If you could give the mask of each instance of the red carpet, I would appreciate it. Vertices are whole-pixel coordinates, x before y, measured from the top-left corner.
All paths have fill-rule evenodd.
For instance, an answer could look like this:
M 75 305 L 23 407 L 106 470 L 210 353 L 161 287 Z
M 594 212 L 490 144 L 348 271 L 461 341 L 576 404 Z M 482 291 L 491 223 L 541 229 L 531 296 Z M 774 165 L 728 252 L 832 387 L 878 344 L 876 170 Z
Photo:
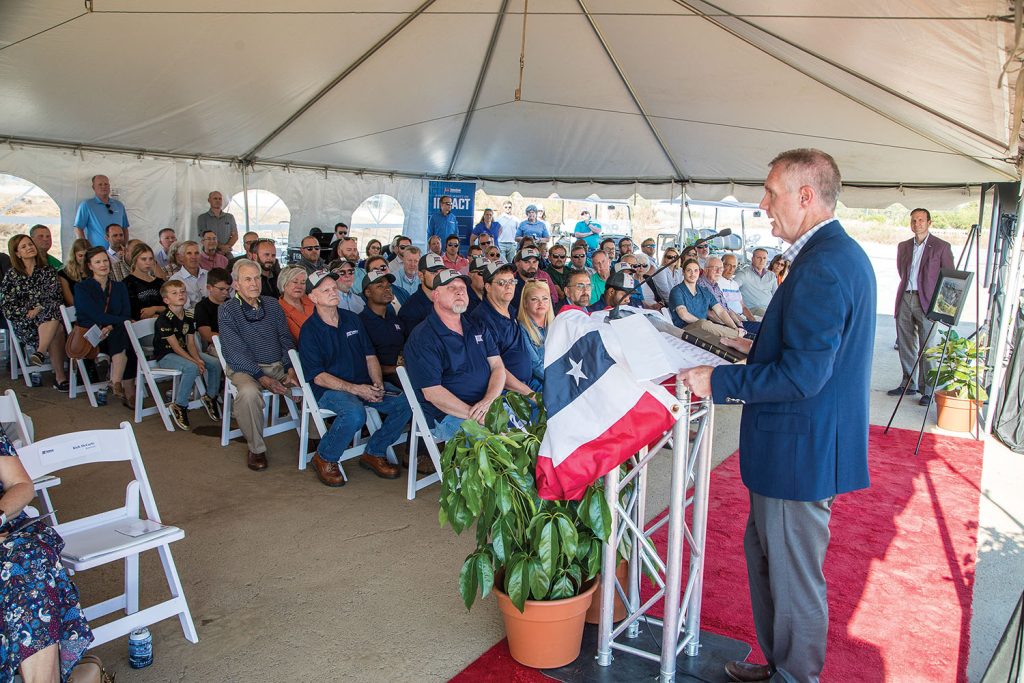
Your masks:
M 982 444 L 969 439 L 925 435 L 920 456 L 912 456 L 917 432 L 893 430 L 887 435 L 873 425 L 870 435 L 872 488 L 840 496 L 832 510 L 832 537 L 825 568 L 829 591 L 830 623 L 828 654 L 822 681 L 962 682 L 966 680 L 982 449 Z M 748 508 L 748 494 L 740 479 L 737 457 L 731 457 L 712 472 L 702 627 L 752 644 L 756 661 L 761 661 L 751 615 L 742 539 Z M 541 673 L 515 663 L 502 640 L 452 680 L 461 683 L 480 681 L 549 681 Z M 663 549 L 665 533 L 654 538 Z

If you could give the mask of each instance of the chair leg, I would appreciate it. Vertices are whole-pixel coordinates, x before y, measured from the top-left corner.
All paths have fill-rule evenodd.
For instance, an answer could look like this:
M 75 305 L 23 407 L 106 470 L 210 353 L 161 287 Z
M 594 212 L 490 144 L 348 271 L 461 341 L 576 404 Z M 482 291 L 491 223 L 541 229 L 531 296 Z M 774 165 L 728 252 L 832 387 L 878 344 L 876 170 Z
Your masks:
M 306 469 L 308 453 L 308 444 L 309 414 L 304 405 L 300 422 L 299 447 L 299 455 L 298 468 L 300 471 Z
M 229 444 L 229 437 L 231 417 L 232 399 L 232 395 L 226 384 L 224 394 L 222 416 L 221 445 L 225 447 Z
M 188 641 L 194 643 L 198 643 L 198 636 L 187 601 L 184 595 L 184 590 L 179 578 L 173 558 L 167 546 L 160 546 L 157 550 L 159 552 L 170 594 L 180 604 L 179 619 L 184 635 Z
M 407 500 L 413 500 L 416 495 L 416 465 L 418 461 L 418 448 L 419 436 L 414 423 L 410 428 L 409 453 L 408 451 L 409 462 L 407 482 Z
M 126 605 L 125 610 L 126 614 L 132 614 L 139 611 L 139 557 L 136 553 L 125 558 L 125 597 Z

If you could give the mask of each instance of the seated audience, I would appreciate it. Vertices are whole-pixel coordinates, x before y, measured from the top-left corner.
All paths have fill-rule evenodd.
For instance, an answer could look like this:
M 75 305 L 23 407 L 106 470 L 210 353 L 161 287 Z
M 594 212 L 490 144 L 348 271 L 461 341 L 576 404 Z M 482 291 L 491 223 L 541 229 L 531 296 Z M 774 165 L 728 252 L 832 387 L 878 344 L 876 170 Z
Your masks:
M 432 291 L 429 284 L 434 281 L 436 273 L 444 269 L 440 255 L 427 253 L 420 257 L 418 267 L 421 285 L 402 306 L 398 313 L 407 334 L 411 333 L 435 308 L 432 301 Z
M 389 273 L 397 280 L 397 276 L 390 272 L 386 258 L 382 255 L 368 257 L 364 262 L 364 268 L 367 273 L 367 278 L 374 271 L 381 273 Z M 410 295 L 406 290 L 392 283 L 391 289 L 394 297 L 393 308 L 397 312 L 400 308 L 408 299 Z M 416 277 L 418 283 L 418 276 L 414 269 L 414 277 Z M 363 294 L 365 300 L 365 290 Z
M 530 357 L 532 370 L 532 377 L 531 384 L 541 389 L 544 377 L 544 345 L 547 329 L 553 318 L 553 310 L 549 292 L 543 283 L 536 281 L 527 283 L 524 287 L 517 317 L 519 325 L 522 329 Z
M 772 260 L 769 266 L 768 270 L 776 276 L 778 285 L 781 285 L 788 273 L 789 267 L 789 263 L 782 254 L 777 254 Z
M 256 241 L 253 249 L 258 264 L 261 268 L 261 296 L 270 296 L 276 298 L 280 298 L 280 292 L 277 285 L 277 281 L 281 268 L 277 258 L 276 244 L 272 239 L 263 238 Z
M 645 238 L 641 245 L 641 252 L 648 257 L 649 261 L 652 266 L 657 262 L 656 256 L 657 244 L 655 239 L 651 238 Z
M 629 237 L 622 237 L 618 243 L 618 248 L 619 260 L 625 256 L 634 253 L 634 245 L 632 241 Z
M 723 271 L 719 281 L 719 285 L 724 295 L 728 308 L 739 315 L 746 321 L 754 321 L 758 319 L 746 306 L 738 284 L 735 278 L 738 265 L 738 260 L 735 254 L 729 253 L 722 256 Z
M 592 271 L 588 266 L 589 256 L 586 243 L 581 240 L 574 243 L 570 249 L 570 261 L 569 265 L 571 270 L 582 270 L 588 272 L 588 276 Z
M 628 299 L 629 293 L 636 285 L 631 272 L 625 269 L 610 274 L 605 289 L 600 300 L 587 308 L 588 311 L 593 312 L 609 309 L 619 305 L 632 305 Z
M 247 443 L 247 466 L 255 472 L 267 469 L 266 446 L 262 433 L 264 401 L 262 393 L 264 389 L 281 396 L 290 396 L 290 387 L 299 386 L 287 352 L 295 347 L 285 317 L 277 298 L 261 294 L 263 267 L 247 258 L 235 262 L 232 273 L 237 295 L 221 304 L 218 311 L 218 326 L 224 359 L 237 392 L 232 412 Z
M 246 258 L 257 262 L 255 250 L 257 242 L 260 240 L 258 233 L 250 231 L 245 233 L 242 238 L 242 254 L 232 257 L 229 261 L 229 270 L 233 269 L 234 263 L 243 258 Z
M 27 360 L 30 366 L 40 366 L 44 364 L 48 353 L 54 377 L 54 388 L 60 391 L 68 391 L 67 377 L 64 369 L 66 336 L 60 312 L 62 298 L 57 273 L 48 263 L 29 235 L 15 235 L 8 240 L 8 251 L 11 258 L 11 269 L 6 272 L 0 285 L 0 300 L 4 316 L 9 321 L 20 341 L 34 350 Z
M 48 265 L 55 270 L 59 270 L 63 264 L 55 257 L 49 254 L 49 251 L 52 247 L 52 235 L 49 227 L 40 224 L 36 224 L 30 230 L 29 235 L 35 244 L 38 251 L 46 260 Z
M 759 328 L 759 323 L 751 321 L 744 321 L 740 315 L 731 310 L 723 290 L 719 285 L 720 278 L 723 271 L 723 263 L 717 256 L 708 256 L 702 276 L 698 279 L 698 284 L 711 292 L 716 301 L 721 307 L 725 317 L 721 317 L 715 312 L 709 313 L 709 320 L 731 327 L 743 328 L 747 332 L 755 335 Z
M 767 268 L 768 254 L 764 248 L 755 248 L 751 256 L 751 263 L 737 272 L 735 279 L 740 288 L 740 292 L 746 304 L 755 317 L 762 317 L 771 299 L 778 287 L 778 281 L 776 275 Z
M 112 264 L 111 277 L 120 282 L 121 276 L 128 274 L 126 270 L 122 268 L 116 270 L 112 267 L 124 259 L 127 240 L 127 231 L 120 225 L 115 223 L 107 226 L 106 231 L 106 240 L 108 244 L 107 252 Z
M 633 278 L 635 286 L 639 287 L 641 281 L 637 276 L 637 258 L 635 254 L 630 253 L 622 256 L 619 261 L 613 266 L 612 275 L 616 273 L 624 271 L 629 273 Z M 644 295 L 640 288 L 630 293 L 628 302 L 623 302 L 629 305 L 639 308 L 644 308 Z
M 227 256 L 220 249 L 220 245 L 217 232 L 211 229 L 208 229 L 200 234 L 201 242 L 200 267 L 205 270 L 208 271 L 216 267 L 223 268 L 227 268 L 228 264 Z
M 594 253 L 591 258 L 594 272 L 591 276 L 592 289 L 591 294 L 591 304 L 596 303 L 600 300 L 604 293 L 607 279 L 611 274 L 611 259 L 608 255 L 607 251 L 602 248 Z
M 707 241 L 692 247 L 695 251 L 698 262 L 702 270 L 706 267 L 706 262 L 710 252 L 710 245 Z M 689 257 L 684 251 L 684 259 Z
M 366 245 L 365 250 L 366 258 L 360 261 L 357 265 L 365 270 L 367 260 L 373 257 L 380 256 L 382 251 L 382 245 L 380 240 L 374 238 L 369 240 Z
M 389 271 L 396 277 L 395 289 L 402 289 L 409 297 L 421 288 L 418 270 L 418 265 L 422 254 L 420 248 L 407 244 L 401 251 L 401 255 L 389 264 Z
M 484 257 L 477 257 L 472 259 L 469 271 L 470 284 L 468 288 L 469 305 L 466 313 L 472 313 L 486 296 L 483 276 L 488 264 L 493 262 Z
M 699 285 L 700 267 L 697 259 L 688 259 L 683 263 L 684 281 L 673 289 L 669 298 L 669 305 L 673 323 L 680 328 L 701 330 L 723 337 L 743 337 L 745 331 L 740 327 L 718 324 L 708 320 L 708 311 L 713 311 L 723 319 L 731 320 L 709 290 Z
M 297 343 L 302 326 L 312 313 L 314 308 L 313 304 L 305 293 L 307 278 L 307 272 L 301 266 L 293 265 L 283 269 L 278 278 L 278 287 L 281 292 L 280 303 L 293 339 Z
M 467 258 L 460 255 L 460 239 L 458 235 L 449 235 L 445 241 L 445 250 L 442 256 L 442 260 L 446 268 L 457 270 L 464 275 L 468 275 L 469 262 Z
M 403 235 L 397 235 L 394 239 L 388 253 L 381 253 L 388 259 L 390 272 L 398 277 L 397 271 L 401 266 L 401 260 L 405 250 L 413 246 L 410 238 Z M 401 284 L 400 278 L 396 284 Z M 418 281 L 416 286 L 418 287 Z
M 165 283 L 160 290 L 166 310 L 157 317 L 153 339 L 155 360 L 160 368 L 177 370 L 181 372 L 177 385 L 177 391 L 170 406 L 171 417 L 178 428 L 184 431 L 190 431 L 190 422 L 188 416 L 190 397 L 197 379 L 201 375 L 204 379 L 206 392 L 201 400 L 211 421 L 221 421 L 221 414 L 217 401 L 221 380 L 221 367 L 218 359 L 197 349 L 195 342 L 196 327 L 193 313 L 184 309 L 187 298 L 184 282 L 172 280 Z
M 467 254 L 467 260 L 472 263 L 473 258 L 479 256 L 483 256 L 483 247 L 478 244 L 474 244 L 469 247 Z
M 492 403 L 500 397 L 506 378 L 506 373 L 494 341 L 489 332 L 472 318 L 464 314 L 468 306 L 467 277 L 451 270 L 442 270 L 433 276 L 433 309 L 422 324 L 411 331 L 404 350 L 405 366 L 434 437 L 440 441 L 447 441 L 459 430 L 463 420 L 472 419 L 482 424 Z
M 565 287 L 566 301 L 559 308 L 559 312 L 568 309 L 576 309 L 587 310 L 591 304 L 592 284 L 591 276 L 586 270 L 580 269 L 573 269 L 568 276 Z
M 341 259 L 330 264 L 330 271 L 336 275 L 336 287 L 338 291 L 338 307 L 358 315 L 365 307 L 365 301 L 354 289 L 354 283 L 356 278 L 357 268 L 354 261 Z
M 140 239 L 131 239 L 125 243 L 122 250 L 116 255 L 111 255 L 111 278 L 120 282 L 131 273 L 132 267 L 128 262 L 131 249 L 137 244 L 144 243 Z
M 122 281 L 128 292 L 132 320 L 142 320 L 158 316 L 166 310 L 161 292 L 161 288 L 165 281 L 151 273 L 155 262 L 155 255 L 150 247 L 142 242 L 137 242 L 130 248 L 126 262 L 131 266 L 131 271 Z
M 674 247 L 667 247 L 662 258 L 662 266 L 670 264 L 651 279 L 657 291 L 659 299 L 667 302 L 672 290 L 683 281 L 682 258 L 679 257 L 679 251 Z
M 530 352 L 523 332 L 510 308 L 517 286 L 514 267 L 508 264 L 491 264 L 486 266 L 483 272 L 486 296 L 482 302 L 469 317 L 489 332 L 496 345 L 506 371 L 505 389 L 525 395 L 540 389 L 540 383 L 533 379 Z
M 494 246 L 492 246 L 486 249 L 485 255 L 487 259 L 493 262 L 498 262 L 502 260 L 502 254 L 499 248 Z
M 607 255 L 610 262 L 614 262 L 617 258 L 615 240 L 612 238 L 608 237 L 601 240 L 599 250 L 604 252 Z
M 319 407 L 333 411 L 336 415 L 328 432 L 322 438 L 311 462 L 322 484 L 333 487 L 345 485 L 338 463 L 366 422 L 366 406 L 372 407 L 383 415 L 382 426 L 370 435 L 364 454 L 359 457 L 359 465 L 383 478 L 394 479 L 400 476 L 400 469 L 387 461 L 387 449 L 398 440 L 411 415 L 410 406 L 396 386 L 384 382 L 381 365 L 359 316 L 339 307 L 335 273 L 319 270 L 309 277 L 306 289 L 315 306 L 314 312 L 302 327 L 299 348 L 303 368 Z M 388 276 L 374 272 L 377 283 Z
M 70 307 L 74 305 L 74 286 L 85 276 L 83 267 L 85 253 L 90 247 L 88 240 L 80 238 L 73 242 L 65 263 L 58 273 L 64 305 Z
M 113 281 L 110 275 L 110 259 L 105 247 L 92 247 L 86 253 L 84 263 L 85 276 L 75 287 L 74 300 L 77 324 L 88 329 L 95 325 L 100 328 L 102 339 L 98 348 L 110 357 L 110 383 L 112 393 L 121 399 L 124 406 L 134 409 L 135 380 L 137 359 L 128 337 L 124 323 L 131 318 L 131 309 L 127 289 L 123 283 Z
M 187 308 L 192 309 L 206 295 L 206 280 L 208 272 L 200 266 L 200 246 L 194 241 L 189 240 L 178 244 L 177 249 L 177 259 L 181 266 L 167 281 L 180 281 L 185 284 L 187 295 Z
M 358 266 L 359 259 L 358 244 L 354 237 L 347 237 L 340 240 L 337 247 L 337 251 L 339 258 L 349 261 L 354 269 L 353 280 L 350 289 L 353 294 L 358 295 L 362 293 L 363 282 L 366 276 L 366 271 Z M 360 312 L 356 309 L 355 313 Z
M 156 263 L 165 271 L 169 273 L 169 255 L 171 246 L 176 242 L 176 234 L 174 229 L 170 228 L 162 228 L 158 234 L 158 240 L 160 247 L 155 252 Z
M 396 372 L 405 342 L 406 336 L 403 326 L 393 307 L 394 297 L 393 288 L 394 276 L 385 271 L 369 270 L 364 288 L 364 294 L 367 304 L 359 316 L 368 335 L 377 357 L 385 380 L 390 382 L 396 386 L 400 386 Z
M 517 310 L 524 284 L 532 280 L 543 281 L 549 288 L 549 293 L 553 302 L 557 303 L 559 299 L 559 292 L 551 278 L 540 266 L 541 258 L 539 250 L 533 247 L 520 248 L 514 260 L 516 279 L 516 286 L 515 295 L 512 301 L 513 315 Z
M 307 275 L 317 270 L 325 269 L 325 264 L 321 256 L 321 250 L 319 241 L 317 237 L 311 235 L 302 238 L 300 245 L 300 259 L 294 264 L 305 270 Z
M 428 240 L 428 252 L 433 253 L 439 256 L 443 255 L 442 254 L 442 245 L 440 237 L 437 235 L 432 235 Z
M 232 284 L 231 273 L 224 269 L 212 269 L 207 276 L 207 296 L 196 305 L 194 315 L 197 331 L 202 342 L 202 348 L 208 353 L 215 354 L 215 348 L 213 344 L 213 336 L 218 334 L 218 314 L 219 306 L 224 303 L 231 294 Z
M 342 240 L 348 237 L 349 233 L 349 226 L 343 222 L 337 222 L 334 228 L 335 238 L 330 244 L 331 254 L 331 261 L 340 257 L 336 252 L 336 248 Z
M 550 263 L 545 270 L 547 274 L 551 279 L 559 295 L 559 299 L 563 294 L 566 281 L 571 270 L 567 263 L 568 259 L 566 248 L 562 245 L 556 244 L 549 249 L 549 259 Z
M 38 522 L 10 534 L 7 530 L 26 521 L 25 507 L 35 498 L 34 486 L 7 434 L 0 427 L 0 578 L 0 644 L 0 681 L 13 681 L 17 673 L 25 683 L 53 683 L 70 680 L 72 670 L 93 641 L 80 601 L 79 592 L 63 565 L 60 554 L 65 542 L 49 524 Z

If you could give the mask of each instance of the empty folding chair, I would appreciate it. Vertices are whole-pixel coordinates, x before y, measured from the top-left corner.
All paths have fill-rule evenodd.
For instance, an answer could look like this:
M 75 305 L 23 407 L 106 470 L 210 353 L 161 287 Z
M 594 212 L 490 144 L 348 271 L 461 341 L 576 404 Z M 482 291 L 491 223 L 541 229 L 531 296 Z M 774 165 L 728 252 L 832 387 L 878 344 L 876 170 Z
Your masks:
M 75 573 L 124 560 L 125 591 L 116 597 L 84 608 L 84 614 L 90 622 L 109 614 L 123 611 L 125 616 L 92 628 L 95 647 L 138 629 L 171 617 L 178 617 L 186 639 L 198 643 L 198 637 L 170 549 L 170 544 L 185 537 L 182 529 L 162 523 L 131 425 L 123 421 L 119 429 L 83 431 L 52 437 L 21 448 L 18 455 L 30 476 L 37 477 L 75 466 L 97 463 L 129 462 L 135 478 L 127 484 L 124 506 L 54 526 L 66 543 L 60 557 L 65 565 Z M 140 579 L 139 554 L 154 549 L 159 553 L 170 597 L 155 605 L 141 609 L 139 595 Z
M 140 339 L 153 334 L 155 329 L 155 318 L 145 320 L 125 322 L 129 338 L 138 359 L 135 383 L 135 409 L 134 422 L 139 423 L 145 416 L 159 414 L 167 430 L 173 432 L 174 428 L 169 409 L 159 388 L 158 382 L 170 379 L 172 383 L 171 396 L 176 395 L 181 372 L 173 369 L 162 368 L 148 358 L 142 345 Z M 196 378 L 197 396 L 203 396 L 206 390 L 201 378 Z M 202 407 L 202 401 L 195 397 L 189 404 L 189 409 Z M 147 408 L 142 407 L 147 393 L 152 397 L 154 405 Z
M 98 407 L 96 393 L 110 383 L 106 380 L 93 382 L 89 377 L 84 360 L 69 359 L 69 398 L 75 398 L 84 391 L 87 395 L 92 407 Z M 74 306 L 69 307 L 61 305 L 60 310 L 66 332 L 70 337 L 76 320 L 76 312 Z
M 302 389 L 297 387 L 292 389 L 291 396 L 282 397 L 267 390 L 262 391 L 264 401 L 263 420 L 263 433 L 265 437 L 275 435 L 293 429 L 299 430 L 300 418 L 294 401 L 302 396 Z M 227 446 L 231 439 L 243 436 L 240 428 L 230 429 L 233 401 L 237 395 L 237 389 L 229 377 L 230 371 L 224 358 L 219 335 L 213 335 L 213 342 L 224 376 L 224 388 L 222 416 L 221 446 Z M 280 414 L 280 401 L 283 397 L 289 415 L 288 419 L 282 420 Z
M 12 380 L 18 380 L 19 374 L 23 376 L 24 382 L 27 387 L 32 387 L 31 375 L 52 371 L 51 363 L 47 362 L 39 366 L 28 365 L 27 358 L 31 354 L 27 351 L 27 347 L 19 340 L 10 321 L 7 321 L 7 334 L 9 342 L 11 375 Z
M 441 456 L 437 445 L 438 441 L 433 437 L 426 417 L 419 403 L 412 385 L 405 368 L 399 365 L 397 372 L 405 396 L 409 404 L 413 414 L 410 426 L 409 451 L 409 462 L 407 488 L 407 500 L 413 500 L 418 490 L 440 481 L 441 463 Z M 418 441 L 422 438 L 436 471 L 419 479 L 416 465 L 417 461 Z
M 17 451 L 34 441 L 34 426 L 29 416 L 23 413 L 14 390 L 8 389 L 0 397 L 0 422 L 13 445 Z M 54 508 L 49 496 L 48 489 L 61 484 L 61 478 L 51 475 L 44 475 L 33 479 L 34 488 L 40 500 L 41 506 L 46 513 L 54 513 Z

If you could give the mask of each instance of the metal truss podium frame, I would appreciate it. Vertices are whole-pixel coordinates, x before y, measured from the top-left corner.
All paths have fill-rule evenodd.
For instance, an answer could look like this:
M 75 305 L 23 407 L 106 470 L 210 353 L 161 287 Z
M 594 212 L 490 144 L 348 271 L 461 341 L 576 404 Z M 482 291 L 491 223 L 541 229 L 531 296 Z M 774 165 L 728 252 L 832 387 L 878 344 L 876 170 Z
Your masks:
M 675 392 L 683 407 L 672 429 L 652 447 L 643 449 L 629 461 L 632 466 L 624 476 L 617 467 L 605 476 L 604 493 L 612 515 L 612 533 L 604 548 L 597 661 L 600 666 L 612 666 L 612 651 L 616 650 L 660 662 L 660 682 L 669 683 L 675 680 L 677 656 L 682 652 L 691 657 L 697 656 L 700 648 L 700 621 L 710 473 L 710 460 L 713 425 L 713 405 L 710 398 L 692 402 L 690 394 L 677 376 Z M 668 514 L 651 524 L 646 523 L 648 466 L 656 454 L 669 442 L 673 448 Z M 639 642 L 627 643 L 638 638 L 641 620 L 662 627 L 660 651 L 643 650 Z M 628 545 L 630 556 L 627 586 L 623 588 L 614 577 L 620 544 Z M 641 565 L 658 586 L 658 590 L 642 604 L 640 596 Z M 650 538 L 666 523 L 668 527 L 667 553 L 661 557 Z M 616 592 L 627 608 L 627 616 L 617 625 L 613 624 L 614 600 Z M 663 619 L 649 616 L 650 610 L 664 598 Z M 684 543 L 689 552 L 689 566 L 684 573 L 683 562 Z M 692 506 L 692 523 L 686 525 L 686 510 Z M 687 491 L 692 484 L 693 492 L 688 498 Z M 691 424 L 696 430 L 691 440 Z

